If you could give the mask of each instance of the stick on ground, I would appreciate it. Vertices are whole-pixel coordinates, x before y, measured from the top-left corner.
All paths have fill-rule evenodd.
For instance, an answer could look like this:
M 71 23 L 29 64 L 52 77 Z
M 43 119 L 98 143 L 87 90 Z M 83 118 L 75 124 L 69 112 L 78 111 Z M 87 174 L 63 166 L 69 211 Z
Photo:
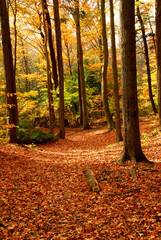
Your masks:
M 98 193 L 100 192 L 100 188 L 93 172 L 90 168 L 86 167 L 85 167 L 83 171 L 83 172 L 86 176 L 86 180 L 88 185 L 91 189 L 93 192 L 97 192 Z

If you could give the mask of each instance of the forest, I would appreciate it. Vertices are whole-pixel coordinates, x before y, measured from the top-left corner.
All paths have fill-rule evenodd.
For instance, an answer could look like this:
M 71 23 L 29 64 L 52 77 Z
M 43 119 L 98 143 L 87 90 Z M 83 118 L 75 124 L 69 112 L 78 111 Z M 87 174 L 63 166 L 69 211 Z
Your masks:
M 62 240 L 87 239 L 161 239 L 161 231 L 161 117 L 161 2 L 157 0 L 30 0 L 0 0 L 0 170 L 0 239 L 58 239 Z

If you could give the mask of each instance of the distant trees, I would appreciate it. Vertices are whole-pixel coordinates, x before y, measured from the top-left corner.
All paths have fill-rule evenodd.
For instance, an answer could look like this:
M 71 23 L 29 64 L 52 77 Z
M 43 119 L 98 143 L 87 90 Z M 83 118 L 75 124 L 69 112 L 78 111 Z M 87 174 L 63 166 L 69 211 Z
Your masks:
M 18 92 L 18 97 L 20 113 L 19 115 L 21 120 L 31 113 L 29 121 L 38 118 L 46 117 L 49 122 L 48 109 L 50 109 L 50 121 L 52 116 L 52 108 L 54 104 L 55 113 L 60 125 L 60 136 L 65 138 L 65 133 L 64 118 L 68 120 L 73 117 L 72 121 L 78 124 L 78 121 L 82 125 L 83 129 L 88 129 L 90 121 L 98 114 L 99 116 L 105 113 L 107 123 L 110 130 L 116 127 L 116 137 L 118 142 L 122 139 L 121 132 L 121 125 L 119 101 L 121 98 L 119 91 L 120 70 L 122 67 L 122 85 L 124 126 L 125 144 L 125 149 L 130 148 L 125 155 L 132 159 L 135 156 L 141 156 L 139 134 L 137 98 L 136 89 L 136 60 L 134 57 L 135 47 L 133 42 L 134 34 L 134 19 L 125 14 L 122 21 L 122 26 L 126 24 L 132 29 L 130 33 L 122 27 L 122 42 L 121 48 L 122 54 L 122 62 L 120 67 L 118 46 L 115 42 L 115 25 L 117 31 L 117 23 L 114 24 L 114 13 L 117 6 L 117 0 L 113 7 L 113 0 L 109 1 L 110 5 L 111 31 L 111 53 L 108 49 L 108 26 L 106 22 L 106 15 L 108 10 L 105 6 L 105 0 L 97 1 L 96 4 L 90 1 L 68 0 L 62 0 L 60 7 L 57 0 L 50 1 L 42 0 L 37 2 L 33 1 L 22 1 L 18 0 L 10 1 L 10 5 L 9 9 L 11 30 L 7 32 L 3 25 L 8 26 L 4 21 L 2 8 L 6 1 L 1 1 L 1 21 L 3 48 L 6 77 L 6 84 L 8 111 L 10 115 L 10 122 L 13 127 L 10 132 L 14 132 L 18 121 L 18 115 L 16 97 L 16 88 L 14 72 L 16 72 Z M 156 31 L 157 51 L 158 79 L 158 105 L 160 110 L 161 101 L 160 92 L 160 54 L 159 29 L 160 14 L 158 8 L 159 4 L 156 0 Z M 143 73 L 139 75 L 138 83 L 139 87 L 138 91 L 139 101 L 144 101 L 144 97 L 147 98 L 147 89 L 142 87 L 147 72 L 149 77 L 150 67 L 146 69 L 146 65 L 143 58 L 140 57 L 140 68 Z M 142 33 L 137 35 L 138 41 L 143 37 L 151 40 L 150 44 L 144 42 L 146 50 L 152 55 L 153 40 L 150 33 L 146 34 L 146 18 L 138 11 L 142 11 L 137 7 L 137 11 Z M 15 58 L 11 56 L 11 45 L 6 46 L 7 41 L 12 42 L 15 53 Z M 152 80 L 155 81 L 155 64 L 153 64 Z M 128 8 L 133 13 L 132 7 L 133 1 L 130 1 Z M 145 101 L 147 111 L 150 111 L 149 102 Z M 127 1 L 121 1 L 121 5 L 127 7 Z M 44 25 L 43 29 L 42 12 L 43 5 Z M 53 130 L 53 123 L 50 122 L 50 129 Z M 25 106 L 28 99 L 29 109 Z M 146 7 L 151 10 L 150 5 L 146 4 Z M 4 101 L 4 97 L 0 96 L 0 100 Z M 115 114 L 115 124 L 113 118 L 113 114 Z M 150 24 L 149 31 L 153 30 Z M 135 133 L 130 130 L 128 129 L 135 129 Z M 134 153 L 137 147 L 139 152 Z M 116 58 L 116 50 L 117 52 L 118 62 Z M 101 93 L 101 82 L 102 84 L 102 96 Z M 50 105 L 46 104 L 49 99 Z M 135 141 L 137 146 L 133 147 Z M 29 5 L 31 7 L 29 12 L 28 10 Z M 11 38 L 8 38 L 11 31 Z M 21 28 L 24 23 L 25 28 Z M 1 67 L 1 57 L 0 59 L 0 69 Z M 152 86 L 157 84 L 152 82 Z M 151 94 L 151 98 L 156 97 Z M 11 141 L 15 141 L 13 136 Z M 45 56 L 47 61 L 46 67 Z M 23 18 L 23 22 L 19 20 Z M 126 52 L 124 47 L 126 44 Z M 142 54 L 142 47 L 140 51 Z M 13 58 L 15 61 L 13 65 Z M 54 84 L 55 88 L 51 86 Z M 159 115 L 161 119 L 160 111 Z
M 9 21 L 8 11 L 6 6 L 6 2 L 5 0 L 1 0 L 0 7 L 1 30 L 2 34 L 3 56 L 4 60 L 5 75 L 6 83 L 6 91 L 7 105 L 7 109 L 9 114 L 9 118 L 10 130 L 9 129 L 10 142 L 17 142 L 17 136 L 16 127 L 18 123 L 18 110 L 17 105 L 16 86 L 15 77 L 13 65 L 13 60 L 11 44 L 10 32 Z
M 149 97 L 152 107 L 154 113 L 157 113 L 157 109 L 156 109 L 154 101 L 152 92 L 151 75 L 150 67 L 149 56 L 148 46 L 147 42 L 145 29 L 144 22 L 141 15 L 139 5 L 139 1 L 137 0 L 138 4 L 137 5 L 137 16 L 140 24 L 142 35 L 144 45 L 144 49 L 146 65 L 147 73 L 148 83 Z

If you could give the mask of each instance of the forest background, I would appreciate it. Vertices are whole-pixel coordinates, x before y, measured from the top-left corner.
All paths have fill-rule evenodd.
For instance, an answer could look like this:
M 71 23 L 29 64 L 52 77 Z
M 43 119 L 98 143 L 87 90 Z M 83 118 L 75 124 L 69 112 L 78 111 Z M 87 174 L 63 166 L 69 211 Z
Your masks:
M 44 49 L 45 39 L 45 34 L 43 24 L 43 10 L 40 1 L 7 1 L 9 13 L 10 27 L 16 82 L 18 104 L 19 122 L 19 137 L 23 138 L 24 129 L 32 126 L 49 127 L 50 123 L 49 118 L 49 98 L 46 61 L 46 54 Z M 81 38 L 83 53 L 83 61 L 87 103 L 90 125 L 94 119 L 104 116 L 103 98 L 101 91 L 101 85 L 103 58 L 103 51 L 101 38 L 102 34 L 100 5 L 99 1 L 80 1 L 80 20 Z M 76 25 L 73 12 L 74 6 L 71 2 L 66 1 L 62 1 L 60 5 L 60 14 L 62 45 L 63 62 L 64 68 L 64 97 L 65 125 L 76 126 L 82 124 L 79 87 L 79 78 L 77 50 Z M 139 114 L 141 116 L 146 116 L 153 113 L 153 107 L 150 100 L 149 89 L 147 78 L 147 67 L 145 59 L 144 42 L 142 36 L 142 30 L 136 15 L 136 34 L 137 56 L 137 75 Z M 140 14 L 143 21 L 148 49 L 151 83 L 151 90 L 154 103 L 157 108 L 157 94 L 156 61 L 154 1 L 141 1 L 139 4 Z M 111 114 L 114 118 L 115 116 L 114 86 L 112 65 L 110 15 L 109 10 L 109 4 L 107 4 L 105 10 L 107 25 L 106 24 L 108 43 L 108 60 L 107 83 L 107 96 Z M 3 64 L 2 43 L 0 45 L 0 72 L 1 76 L 0 81 L 0 132 L 1 138 L 7 136 L 10 125 L 8 119 L 5 88 L 6 88 Z M 115 33 L 116 41 L 117 63 L 119 94 L 120 105 L 122 106 L 121 74 L 120 55 L 120 33 L 119 10 L 119 1 L 114 1 Z M 51 58 L 49 56 L 49 73 L 51 80 L 50 93 L 52 93 L 52 103 L 53 125 L 59 126 L 60 122 L 60 112 L 59 87 L 56 88 L 53 78 Z M 51 28 L 54 47 L 56 49 L 54 18 L 52 1 L 48 1 L 47 7 L 49 12 L 51 27 L 48 25 L 47 29 Z M 48 53 L 51 50 L 47 49 Z
M 1 56 L 0 65 L 1 69 L 0 100 L 0 137 L 2 142 L 0 150 L 0 189 L 0 239 L 102 239 L 160 239 L 161 233 L 161 197 L 160 193 L 161 183 L 160 175 L 161 147 L 160 127 L 161 123 L 161 46 L 160 42 L 161 30 L 161 4 L 159 0 L 155 0 L 156 20 L 154 14 L 154 1 L 132 1 L 126 0 L 114 1 L 114 11 L 115 15 L 111 14 L 113 1 L 109 0 L 110 6 L 104 0 L 98 1 L 61 1 L 58 8 L 58 0 L 48 1 L 44 0 L 38 1 L 0 0 L 0 7 L 2 44 L 0 46 Z M 59 137 L 58 141 L 48 142 Z M 135 32 L 137 48 L 135 50 Z M 113 43 L 116 36 L 116 47 Z M 136 80 L 136 64 L 137 66 L 137 83 Z M 115 25 L 111 16 L 115 17 Z M 123 126 L 123 142 L 122 139 L 122 124 Z M 5 141 L 9 136 L 10 142 Z M 139 119 L 137 104 L 139 108 Z M 11 35 L 12 49 L 10 42 Z M 9 12 L 9 22 L 7 17 Z

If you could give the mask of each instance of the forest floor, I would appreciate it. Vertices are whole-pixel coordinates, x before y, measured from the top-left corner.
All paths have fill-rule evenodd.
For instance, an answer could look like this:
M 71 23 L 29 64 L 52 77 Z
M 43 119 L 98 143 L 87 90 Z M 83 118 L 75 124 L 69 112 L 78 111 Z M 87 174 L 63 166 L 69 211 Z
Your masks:
M 156 163 L 153 169 L 144 164 L 139 164 L 138 168 L 128 162 L 126 166 L 117 165 L 113 160 L 117 159 L 122 151 L 123 143 L 115 143 L 115 131 L 107 133 L 107 126 L 98 122 L 92 129 L 82 131 L 78 128 L 67 128 L 66 139 L 34 147 L 30 146 L 22 146 L 8 143 L 0 145 L 0 239 L 24 240 L 39 239 L 69 240 L 80 239 L 92 240 L 125 239 L 161 239 L 161 134 L 155 120 L 151 119 L 141 119 L 140 123 L 142 144 L 143 151 L 149 160 Z M 90 167 L 94 173 L 101 189 L 100 193 L 92 192 L 86 182 L 86 178 L 83 172 L 85 166 Z

